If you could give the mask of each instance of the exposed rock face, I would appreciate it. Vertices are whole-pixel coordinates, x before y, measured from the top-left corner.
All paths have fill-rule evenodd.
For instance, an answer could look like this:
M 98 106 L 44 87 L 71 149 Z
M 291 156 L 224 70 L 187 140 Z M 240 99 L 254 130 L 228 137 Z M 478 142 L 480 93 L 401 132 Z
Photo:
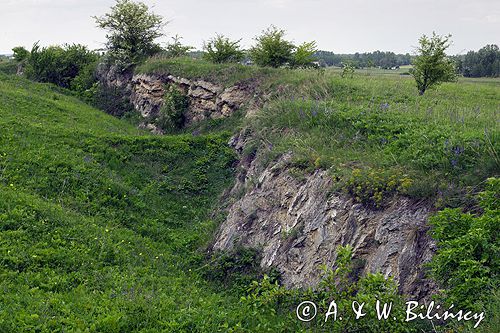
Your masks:
M 178 87 L 189 99 L 189 106 L 185 115 L 186 125 L 206 119 L 214 119 L 227 117 L 244 106 L 250 106 L 251 110 L 256 108 L 252 103 L 255 88 L 250 85 L 241 84 L 226 88 L 203 80 L 191 80 L 167 74 L 133 74 L 133 69 L 121 70 L 115 66 L 109 66 L 102 63 L 98 68 L 98 75 L 103 85 L 120 89 L 130 96 L 130 101 L 134 107 L 142 116 L 145 120 L 141 127 L 148 129 L 155 133 L 161 134 L 161 130 L 152 123 L 158 115 L 163 105 L 166 89 L 170 84 Z
M 318 283 L 321 275 L 318 265 L 325 264 L 332 267 L 336 257 L 336 248 L 340 245 L 353 245 L 354 257 L 360 265 L 359 272 L 380 272 L 386 276 L 392 276 L 398 281 L 400 292 L 416 299 L 425 299 L 434 288 L 431 282 L 425 280 L 422 264 L 430 260 L 435 246 L 432 240 L 426 233 L 426 224 L 429 208 L 424 205 L 417 205 L 406 198 L 394 198 L 384 210 L 374 210 L 367 208 L 344 195 L 330 192 L 333 179 L 324 171 L 317 171 L 301 180 L 292 176 L 286 167 L 291 155 L 285 155 L 275 165 L 259 171 L 256 161 L 241 161 L 246 165 L 231 193 L 233 198 L 244 191 L 244 195 L 230 206 L 227 218 L 220 227 L 213 248 L 227 250 L 237 245 L 260 248 L 263 254 L 262 267 L 274 266 L 281 272 L 284 284 L 291 287 L 313 286 Z M 233 140 L 232 144 L 238 151 L 242 146 L 241 140 Z

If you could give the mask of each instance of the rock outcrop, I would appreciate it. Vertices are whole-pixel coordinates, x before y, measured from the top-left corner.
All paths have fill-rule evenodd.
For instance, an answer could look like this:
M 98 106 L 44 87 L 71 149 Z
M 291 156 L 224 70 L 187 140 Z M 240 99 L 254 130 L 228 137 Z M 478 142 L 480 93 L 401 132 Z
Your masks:
M 435 245 L 427 233 L 426 223 L 430 208 L 423 204 L 417 204 L 404 197 L 394 198 L 384 209 L 374 210 L 354 202 L 349 196 L 331 192 L 333 181 L 324 170 L 318 170 L 300 180 L 291 175 L 287 165 L 292 156 L 288 154 L 263 170 L 259 170 L 259 163 L 254 160 L 241 160 L 242 171 L 229 196 L 237 199 L 228 207 L 228 216 L 221 226 L 213 246 L 214 250 L 228 250 L 237 245 L 262 249 L 261 267 L 275 266 L 281 273 L 284 284 L 291 287 L 315 286 L 321 278 L 320 264 L 325 264 L 332 267 L 335 263 L 337 246 L 351 244 L 359 273 L 380 272 L 397 280 L 400 292 L 416 299 L 425 299 L 434 288 L 433 284 L 424 278 L 425 273 L 422 265 L 431 259 Z M 239 151 L 244 144 L 236 137 L 231 143 Z
M 191 80 L 168 74 L 135 74 L 130 70 L 123 71 L 113 66 L 100 65 L 98 72 L 101 83 L 107 86 L 120 89 L 128 95 L 131 103 L 144 119 L 141 127 L 145 128 L 157 133 L 162 133 L 154 124 L 154 120 L 158 117 L 164 102 L 164 97 L 169 85 L 174 85 L 188 97 L 189 105 L 187 111 L 184 115 L 187 125 L 207 119 L 214 119 L 228 117 L 243 106 L 251 104 L 254 93 L 254 86 L 242 83 L 228 88 L 202 80 Z

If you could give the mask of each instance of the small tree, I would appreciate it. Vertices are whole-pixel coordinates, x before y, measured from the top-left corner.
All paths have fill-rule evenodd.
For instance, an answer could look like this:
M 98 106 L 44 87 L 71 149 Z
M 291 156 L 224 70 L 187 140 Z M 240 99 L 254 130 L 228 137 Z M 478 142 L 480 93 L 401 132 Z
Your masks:
M 438 85 L 442 82 L 450 82 L 456 80 L 457 75 L 456 74 L 455 63 L 446 55 L 445 51 L 451 44 L 450 39 L 452 35 L 440 36 L 433 33 L 432 37 L 428 37 L 424 34 L 419 40 L 419 46 L 417 50 L 417 54 L 414 60 L 411 74 L 415 79 L 420 95 L 423 95 L 428 88 Z
M 277 28 L 274 26 L 270 26 L 267 30 L 263 31 L 261 35 L 255 38 L 257 43 L 250 51 L 250 56 L 254 63 L 261 66 L 279 67 L 291 62 L 295 46 L 290 42 L 284 39 L 285 31 Z
M 94 17 L 98 26 L 108 32 L 107 37 L 108 40 L 106 45 L 109 51 L 111 58 L 119 65 L 126 67 L 136 64 L 145 58 L 154 54 L 161 50 L 160 46 L 154 41 L 165 34 L 162 30 L 165 24 L 162 17 L 153 13 L 149 10 L 148 6 L 141 2 L 135 2 L 131 0 L 117 0 L 115 6 L 111 7 L 111 12 L 101 17 Z
M 216 63 L 237 62 L 241 61 L 243 59 L 244 53 L 240 48 L 239 44 L 242 39 L 233 41 L 221 34 L 217 34 L 216 36 L 205 43 L 203 47 L 205 51 L 204 58 L 209 61 Z
M 314 61 L 316 60 L 314 56 L 317 51 L 316 42 L 312 41 L 313 42 L 305 42 L 297 47 L 295 51 L 292 56 L 291 67 L 296 68 L 301 68 L 314 67 Z
M 173 58 L 178 57 L 182 57 L 187 55 L 189 51 L 193 49 L 193 47 L 181 44 L 181 39 L 183 38 L 178 35 L 174 35 L 176 36 L 172 37 L 173 42 L 169 43 L 166 48 L 166 53 L 167 57 Z

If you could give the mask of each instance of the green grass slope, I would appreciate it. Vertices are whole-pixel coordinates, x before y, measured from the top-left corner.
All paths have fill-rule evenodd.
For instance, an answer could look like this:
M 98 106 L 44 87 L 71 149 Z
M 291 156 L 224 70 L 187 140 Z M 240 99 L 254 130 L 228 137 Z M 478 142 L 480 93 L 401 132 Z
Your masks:
M 213 331 L 228 319 L 224 307 L 234 300 L 230 296 L 217 294 L 194 272 L 203 257 L 197 249 L 206 244 L 216 224 L 208 216 L 219 194 L 230 183 L 234 158 L 232 151 L 226 146 L 227 135 L 160 137 L 148 135 L 69 96 L 59 93 L 56 88 L 0 74 L 0 332 L 90 332 Z

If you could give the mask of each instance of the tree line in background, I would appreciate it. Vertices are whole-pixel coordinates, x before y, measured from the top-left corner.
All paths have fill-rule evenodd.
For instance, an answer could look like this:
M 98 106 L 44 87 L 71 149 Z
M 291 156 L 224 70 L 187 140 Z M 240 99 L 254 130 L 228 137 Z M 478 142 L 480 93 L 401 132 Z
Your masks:
M 385 52 L 377 50 L 377 51 L 365 53 L 345 54 L 338 54 L 328 51 L 316 51 L 315 56 L 322 66 L 330 66 L 343 67 L 345 63 L 358 68 L 380 67 L 381 68 L 388 69 L 399 66 L 410 65 L 413 57 L 409 54 L 396 54 L 393 52 Z
M 469 51 L 467 54 L 454 57 L 456 58 L 457 66 L 459 73 L 466 77 L 500 77 L 500 51 L 497 45 L 491 44 L 493 45 L 487 45 L 478 51 Z

